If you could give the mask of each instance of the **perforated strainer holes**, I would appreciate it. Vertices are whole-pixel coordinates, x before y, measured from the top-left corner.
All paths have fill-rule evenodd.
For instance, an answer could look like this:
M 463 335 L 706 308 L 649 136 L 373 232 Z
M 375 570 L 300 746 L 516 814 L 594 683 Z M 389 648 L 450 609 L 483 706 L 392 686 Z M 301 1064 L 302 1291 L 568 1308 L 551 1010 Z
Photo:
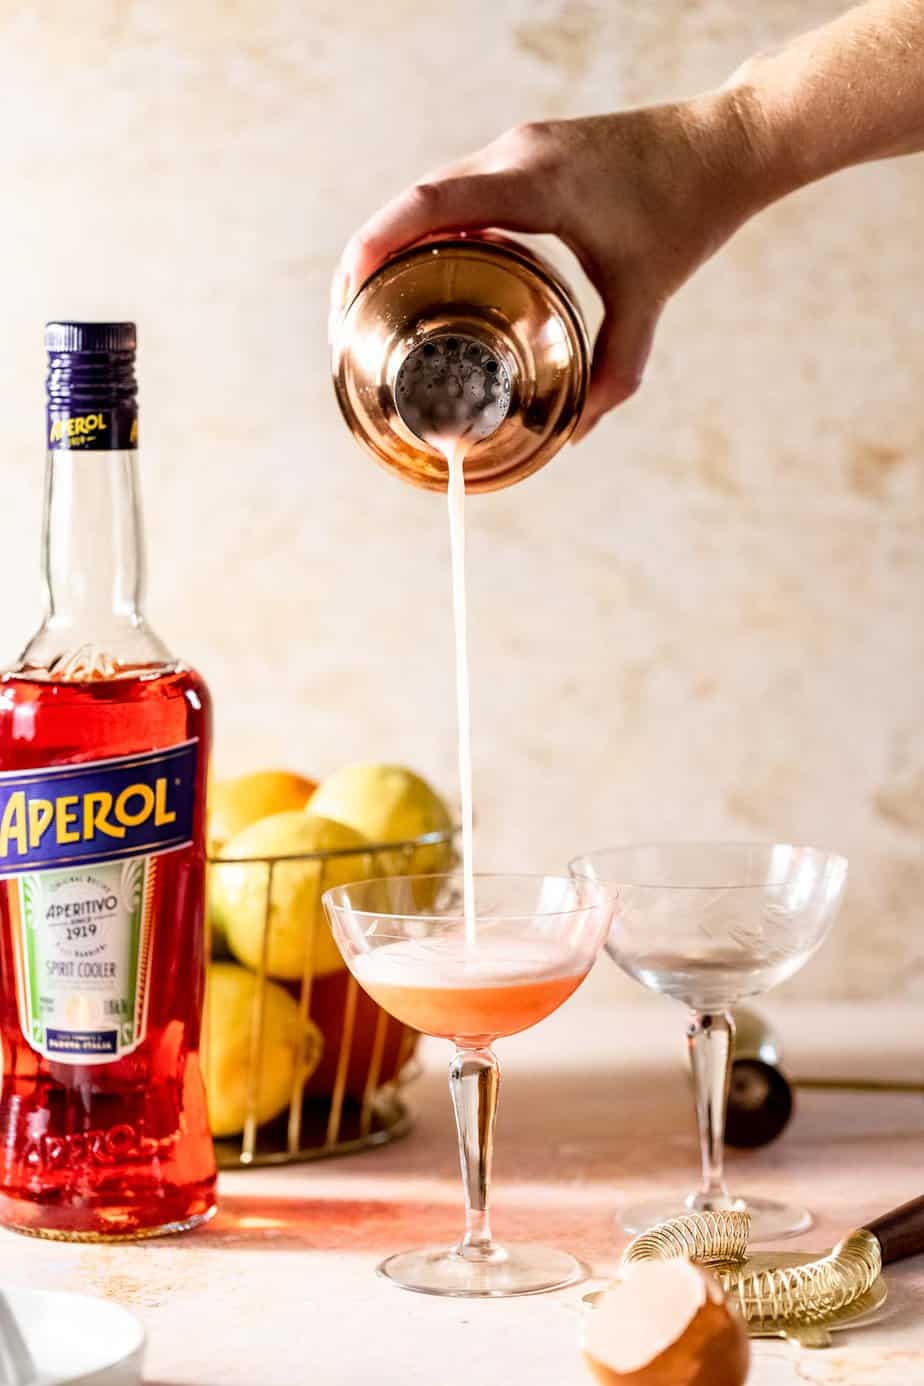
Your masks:
M 428 339 L 413 350 L 401 365 L 396 382 L 396 404 L 400 416 L 413 433 L 424 439 L 462 437 L 481 439 L 490 436 L 505 418 L 510 407 L 510 377 L 502 362 L 478 341 L 462 335 L 441 334 Z

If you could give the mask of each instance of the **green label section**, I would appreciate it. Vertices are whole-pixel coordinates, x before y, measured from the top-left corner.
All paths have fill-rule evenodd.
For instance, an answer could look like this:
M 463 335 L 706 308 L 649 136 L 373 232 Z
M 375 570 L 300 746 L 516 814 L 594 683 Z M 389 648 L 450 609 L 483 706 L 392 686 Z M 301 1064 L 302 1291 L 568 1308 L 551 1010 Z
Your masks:
M 50 1061 L 76 1064 L 113 1062 L 131 1052 L 144 1040 L 147 1022 L 147 981 L 150 970 L 152 896 L 157 863 L 149 856 L 129 860 L 20 876 L 17 882 L 21 928 L 20 987 L 23 1032 L 32 1047 Z

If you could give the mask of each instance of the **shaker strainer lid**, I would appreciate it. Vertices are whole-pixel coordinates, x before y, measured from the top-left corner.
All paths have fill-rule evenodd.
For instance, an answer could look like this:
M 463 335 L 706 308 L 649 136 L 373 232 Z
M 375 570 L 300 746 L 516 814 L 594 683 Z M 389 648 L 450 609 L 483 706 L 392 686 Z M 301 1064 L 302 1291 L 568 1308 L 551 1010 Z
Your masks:
M 448 332 L 430 334 L 409 353 L 399 368 L 395 384 L 395 400 L 398 412 L 405 424 L 416 436 L 429 442 L 441 437 L 480 440 L 492 435 L 507 416 L 511 398 L 510 373 L 499 356 L 474 337 Z

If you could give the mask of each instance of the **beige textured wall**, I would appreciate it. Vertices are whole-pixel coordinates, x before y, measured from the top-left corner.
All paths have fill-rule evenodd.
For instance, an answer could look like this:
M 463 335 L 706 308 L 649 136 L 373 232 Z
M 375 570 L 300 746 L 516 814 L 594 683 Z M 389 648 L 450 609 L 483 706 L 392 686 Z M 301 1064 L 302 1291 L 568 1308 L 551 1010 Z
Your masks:
M 328 278 L 343 237 L 374 204 L 414 176 L 527 117 L 578 113 L 685 94 L 722 78 L 746 53 L 838 11 L 834 0 L 489 0 L 451 6 L 418 0 L 148 0 L 0 0 L 0 50 L 3 54 L 0 251 L 3 316 L 0 645 L 12 656 L 34 623 L 42 448 L 42 323 L 47 316 L 135 316 L 140 323 L 144 467 L 151 556 L 151 611 L 163 633 L 210 676 L 219 710 L 219 761 L 227 769 L 284 761 L 318 773 L 352 757 L 405 758 L 452 790 L 454 757 L 445 521 L 439 498 L 406 490 L 360 456 L 339 421 L 328 383 L 324 326 Z M 487 868 L 559 868 L 574 850 L 634 836 L 789 835 L 845 846 L 854 862 L 849 906 L 827 951 L 793 986 L 834 996 L 923 991 L 918 923 L 924 891 L 924 620 L 924 278 L 921 260 L 924 160 L 858 170 L 798 196 L 748 228 L 669 308 L 643 392 L 592 438 L 521 488 L 472 503 L 470 553 L 480 863 Z M 601 969 L 597 986 L 617 986 L 612 968 Z

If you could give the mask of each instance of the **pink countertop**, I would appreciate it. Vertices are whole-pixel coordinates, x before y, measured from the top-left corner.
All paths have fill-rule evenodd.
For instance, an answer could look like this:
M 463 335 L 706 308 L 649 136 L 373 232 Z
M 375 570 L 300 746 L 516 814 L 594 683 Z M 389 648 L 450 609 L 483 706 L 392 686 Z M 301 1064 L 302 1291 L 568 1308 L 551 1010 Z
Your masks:
M 401 1292 L 374 1276 L 375 1263 L 389 1251 L 450 1239 L 460 1230 L 461 1198 L 444 1066 L 449 1047 L 429 1041 L 424 1050 L 425 1073 L 410 1091 L 418 1122 L 411 1137 L 386 1149 L 312 1165 L 223 1175 L 220 1214 L 208 1228 L 184 1238 L 118 1247 L 42 1243 L 0 1233 L 0 1283 L 77 1289 L 116 1298 L 145 1320 L 150 1334 L 147 1381 L 152 1386 L 311 1386 L 369 1382 L 371 1386 L 569 1386 L 589 1381 L 575 1347 L 583 1288 L 507 1302 L 443 1301 Z M 692 1186 L 698 1150 L 683 1059 L 683 1013 L 671 1003 L 652 998 L 637 1005 L 590 1006 L 578 999 L 537 1030 L 498 1046 L 504 1071 L 495 1163 L 494 1220 L 498 1236 L 558 1243 L 584 1257 L 599 1278 L 612 1272 L 626 1239 L 614 1220 L 623 1201 Z M 790 1246 L 825 1250 L 848 1229 L 924 1191 L 924 1096 L 803 1091 L 791 1127 L 777 1143 L 758 1152 L 728 1154 L 733 1190 L 808 1202 L 817 1216 L 816 1228 Z M 924 1383 L 924 1261 L 923 1257 L 888 1272 L 889 1301 L 881 1321 L 837 1336 L 833 1349 L 809 1353 L 780 1342 L 756 1343 L 750 1386 L 807 1382 L 868 1386 Z M 779 1023 L 788 1071 L 924 1079 L 924 1011 L 914 1005 L 777 1005 L 763 1008 Z

